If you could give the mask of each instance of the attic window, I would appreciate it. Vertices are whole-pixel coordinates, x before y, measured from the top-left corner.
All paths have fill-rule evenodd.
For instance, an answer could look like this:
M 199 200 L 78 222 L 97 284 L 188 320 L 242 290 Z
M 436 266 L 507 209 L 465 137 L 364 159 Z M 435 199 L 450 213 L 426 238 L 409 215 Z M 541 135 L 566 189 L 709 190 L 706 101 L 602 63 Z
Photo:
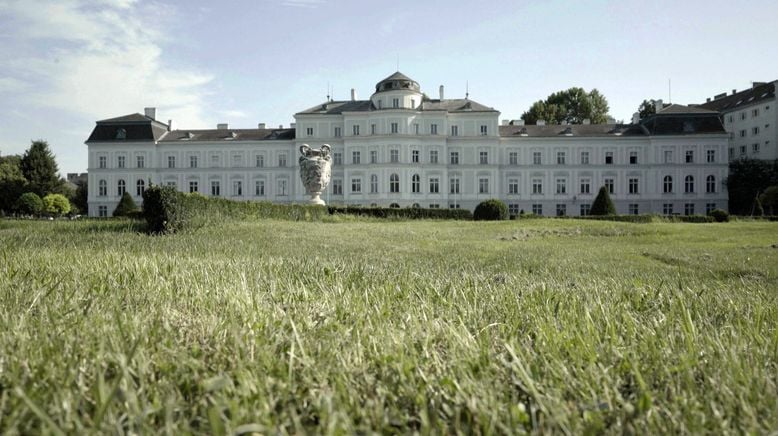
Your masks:
M 189 140 L 193 138 L 194 136 L 195 135 L 191 132 L 187 132 L 186 136 L 179 138 L 181 140 Z
M 126 130 L 123 128 L 118 128 L 116 132 L 115 139 L 120 140 L 125 140 L 126 138 Z
M 683 126 L 683 132 L 686 133 L 694 133 L 695 130 L 694 127 L 693 123 L 690 121 L 684 121 Z
M 519 135 L 522 136 L 528 136 L 528 132 L 526 127 L 524 127 L 519 131 Z

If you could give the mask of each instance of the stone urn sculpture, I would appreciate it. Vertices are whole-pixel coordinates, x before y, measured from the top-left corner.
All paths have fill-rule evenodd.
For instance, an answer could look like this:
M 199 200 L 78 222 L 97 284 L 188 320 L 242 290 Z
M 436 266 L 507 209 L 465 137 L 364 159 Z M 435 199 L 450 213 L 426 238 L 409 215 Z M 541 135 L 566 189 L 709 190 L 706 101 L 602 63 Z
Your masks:
M 313 149 L 308 144 L 302 144 L 300 148 L 301 157 L 299 158 L 300 170 L 300 174 L 303 185 L 310 196 L 309 204 L 325 205 L 325 203 L 320 197 L 321 193 L 326 189 L 331 177 L 331 147 L 325 143 L 319 150 Z

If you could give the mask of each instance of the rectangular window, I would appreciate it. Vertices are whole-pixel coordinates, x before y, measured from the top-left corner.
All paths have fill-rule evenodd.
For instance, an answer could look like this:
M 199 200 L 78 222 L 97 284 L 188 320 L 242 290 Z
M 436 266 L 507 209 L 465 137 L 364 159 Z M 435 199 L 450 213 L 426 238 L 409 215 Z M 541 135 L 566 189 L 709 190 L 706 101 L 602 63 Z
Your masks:
M 580 215 L 583 216 L 588 216 L 590 213 L 591 205 L 589 204 L 581 204 L 580 207 Z
M 255 196 L 256 196 L 260 197 L 265 196 L 265 184 L 264 180 L 256 180 L 255 183 Z
M 238 180 L 234 181 L 233 180 L 232 189 L 233 187 L 232 196 L 241 196 L 243 195 L 242 190 L 242 181 Z
M 392 103 L 392 107 L 395 108 L 399 108 L 400 106 L 400 102 L 399 98 L 393 98 Z
M 98 206 L 98 216 L 101 217 L 108 217 L 108 211 L 107 206 Z
M 488 152 L 486 151 L 483 151 L 479 152 L 479 163 L 483 165 L 489 164 L 488 163 Z
M 451 136 L 458 136 L 458 126 L 454 125 L 452 125 L 451 128 Z
M 541 165 L 541 152 L 535 151 L 537 152 L 533 152 L 533 164 L 536 165 Z
M 125 168 L 125 163 L 126 159 L 125 156 L 118 156 L 117 159 L 117 167 L 120 168 Z
M 217 154 L 212 154 L 211 157 L 211 167 L 218 167 L 220 163 L 220 156 Z
M 542 204 L 533 204 L 532 207 L 532 213 L 536 215 L 543 215 L 543 213 Z
M 340 152 L 333 152 L 333 165 L 342 165 L 342 153 Z
M 747 150 L 746 151 L 746 146 L 744 145 L 742 145 L 738 148 L 740 148 L 740 153 L 741 155 L 745 155 Z
M 482 194 L 488 194 L 489 192 L 489 182 L 488 178 L 479 178 L 479 193 Z
M 168 168 L 175 168 L 175 156 L 168 156 Z
M 481 136 L 487 136 L 488 132 L 487 125 L 481 125 L 480 128 L 480 132 Z
M 414 133 L 415 135 L 419 135 L 420 129 L 419 125 L 420 124 L 416 123 L 414 125 Z
M 604 181 L 604 185 L 610 194 L 614 194 L 614 179 L 610 178 L 605 178 Z
M 191 157 L 190 155 L 190 168 L 197 168 L 198 166 L 198 159 L 196 155 L 192 155 Z
M 580 180 L 580 193 L 583 194 L 589 194 L 591 193 L 590 188 L 590 179 L 586 178 L 584 178 Z
M 431 124 L 430 127 L 430 134 L 433 135 L 437 135 L 438 133 L 437 126 L 438 128 L 437 124 Z
M 638 153 L 634 151 L 632 152 L 630 152 L 629 158 L 629 162 L 631 165 L 635 165 L 638 164 Z
M 515 216 L 519 215 L 520 211 L 519 204 L 513 203 L 509 203 L 508 206 L 509 215 L 511 216 Z
M 664 203 L 663 206 L 663 214 L 666 215 L 672 215 L 673 213 L 673 204 L 671 203 Z
M 519 193 L 519 180 L 516 178 L 510 178 L 512 179 L 508 179 L 508 194 L 511 195 L 518 195 Z
M 429 193 L 439 193 L 439 178 L 430 178 L 429 181 Z
M 353 136 L 359 136 L 360 134 L 360 126 L 358 125 L 353 125 L 352 128 L 352 132 Z
M 286 196 L 287 194 L 287 180 L 285 179 L 279 179 L 276 181 L 277 185 L 277 196 Z
M 376 135 L 377 133 L 377 125 L 375 124 L 371 124 L 370 127 L 370 134 L 372 135 Z
M 393 150 L 390 150 L 390 162 L 393 163 L 398 163 L 399 161 L 399 150 L 395 149 L 391 149 Z
M 370 193 L 373 194 L 378 193 L 378 178 L 376 175 L 372 175 L 370 181 Z
M 338 179 L 336 179 L 332 181 L 332 194 L 335 195 L 343 195 L 343 189 L 342 180 Z
M 709 163 L 715 163 L 715 150 L 707 150 L 706 153 L 706 162 Z
M 613 152 L 606 152 L 605 155 L 605 164 L 609 164 L 609 165 L 614 163 L 614 156 Z
M 420 151 L 418 150 L 412 150 L 412 163 L 419 163 L 420 159 Z
M 566 194 L 566 179 L 561 178 L 557 178 L 559 179 L 556 179 L 556 194 Z
M 706 203 L 706 215 L 710 214 L 715 208 L 716 210 L 716 203 Z
M 136 157 L 136 167 L 139 168 L 144 168 L 145 166 L 145 157 L 141 155 L 137 156 Z
M 281 167 L 286 167 L 287 165 L 287 157 L 286 153 L 282 153 L 278 155 L 278 166 Z
M 739 136 L 742 137 L 746 137 L 746 131 L 747 130 L 743 129 L 739 131 Z
M 173 187 L 171 188 L 177 189 L 177 182 L 175 181 L 168 181 L 166 184 L 166 186 Z
M 670 150 L 665 150 L 664 153 L 664 163 L 673 163 L 673 152 Z
M 633 203 L 628 205 L 628 213 L 631 215 L 638 215 L 639 213 L 639 205 Z
M 105 169 L 107 166 L 107 157 L 105 156 L 99 156 L 98 159 L 98 167 L 101 169 Z
M 255 160 L 256 158 L 255 165 L 259 168 L 264 167 L 264 155 L 260 154 L 257 154 Z
M 352 164 L 360 164 L 361 159 L 361 155 L 360 151 L 352 151 Z
M 694 203 L 685 203 L 684 208 L 684 215 L 690 216 L 688 215 L 694 215 L 695 211 Z
M 220 194 L 220 182 L 218 181 L 211 181 L 211 196 L 219 196 Z
M 450 164 L 453 165 L 458 165 L 459 163 L 459 152 L 453 151 L 451 152 L 450 153 Z
M 687 150 L 685 153 L 685 162 L 688 163 L 694 163 L 694 151 L 692 150 Z
M 198 192 L 198 181 L 189 181 L 189 193 L 193 193 Z
M 241 167 L 242 165 L 242 155 L 240 154 L 233 154 L 232 158 L 233 160 L 233 167 Z
M 432 209 L 439 209 L 440 207 L 440 205 L 436 203 L 432 203 L 434 204 L 429 204 L 429 208 Z
M 746 112 L 744 111 L 740 113 L 740 116 L 741 120 L 745 120 L 746 118 Z
M 566 216 L 566 204 L 556 204 L 556 216 Z
M 438 162 L 438 151 L 436 150 L 431 150 L 430 153 L 429 159 L 431 164 L 437 164 Z
M 557 154 L 557 165 L 565 165 L 566 157 L 566 153 L 563 151 L 558 151 Z
M 378 157 L 377 159 L 378 153 L 376 150 L 371 150 L 370 153 L 370 163 L 372 164 L 376 164 L 378 161 Z
M 459 178 L 451 178 L 450 181 L 450 194 L 459 194 L 460 192 L 460 182 Z
M 532 194 L 538 194 L 536 195 L 542 194 L 542 179 L 538 178 L 534 178 L 536 179 L 532 179 Z
M 308 137 L 313 136 L 314 130 L 312 127 L 308 127 L 306 130 L 306 133 Z
M 518 152 L 512 151 L 513 152 L 509 152 L 509 165 L 518 165 Z
M 760 128 L 757 126 L 756 126 L 752 128 L 752 135 L 758 135 L 760 131 Z
M 334 137 L 341 137 L 342 135 L 341 127 L 334 127 Z
M 628 181 L 629 194 L 638 194 L 638 179 L 636 178 L 630 178 Z
M 732 158 L 734 157 L 734 153 L 735 151 L 734 147 L 730 147 L 729 150 L 729 157 Z
M 752 117 L 757 117 L 759 114 L 759 110 L 760 109 L 756 108 L 752 110 Z
M 361 193 L 361 178 L 352 178 L 351 183 L 351 192 L 354 193 Z
M 398 123 L 394 122 L 390 124 L 391 129 L 391 133 L 393 134 L 397 134 L 398 132 Z
M 582 151 L 581 154 L 581 164 L 588 165 L 590 162 L 590 153 L 587 151 Z
M 752 152 L 755 153 L 759 153 L 760 149 L 760 145 L 759 143 L 756 143 L 752 144 Z

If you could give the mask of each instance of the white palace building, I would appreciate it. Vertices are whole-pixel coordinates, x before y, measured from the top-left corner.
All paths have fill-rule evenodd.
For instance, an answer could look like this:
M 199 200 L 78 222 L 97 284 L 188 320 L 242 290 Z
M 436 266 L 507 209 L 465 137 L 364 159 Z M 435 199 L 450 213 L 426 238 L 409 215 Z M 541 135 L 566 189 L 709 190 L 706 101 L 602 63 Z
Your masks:
M 727 177 L 730 139 L 716 111 L 670 104 L 655 115 L 632 124 L 525 125 L 520 121 L 499 121 L 500 112 L 469 99 L 446 99 L 441 85 L 439 98 L 433 99 L 422 93 L 418 83 L 398 72 L 377 83 L 369 100 L 357 100 L 353 89 L 350 101 L 330 100 L 295 114 L 295 123 L 289 128 L 268 128 L 262 123 L 255 129 L 233 129 L 224 123 L 211 130 L 175 129 L 155 119 L 155 110 L 98 121 L 88 140 L 89 216 L 110 216 L 125 190 L 140 204 L 142 192 L 150 183 L 175 186 L 182 191 L 246 201 L 270 201 L 280 203 L 304 203 L 307 197 L 301 184 L 297 162 L 300 144 L 330 144 L 333 151 L 332 181 L 322 197 L 328 203 L 386 207 L 473 208 L 484 199 L 497 198 L 508 204 L 512 215 L 522 211 L 545 215 L 586 215 L 600 186 L 608 186 L 619 214 L 703 214 L 714 208 L 727 208 L 727 191 L 722 182 Z

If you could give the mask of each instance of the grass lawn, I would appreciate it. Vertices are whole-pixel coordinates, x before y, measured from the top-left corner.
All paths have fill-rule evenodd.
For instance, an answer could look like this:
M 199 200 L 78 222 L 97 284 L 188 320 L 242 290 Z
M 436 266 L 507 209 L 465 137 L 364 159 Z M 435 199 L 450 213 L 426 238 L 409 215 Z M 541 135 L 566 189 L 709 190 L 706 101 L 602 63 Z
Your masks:
M 278 433 L 426 432 L 509 433 L 535 432 L 584 433 L 768 433 L 778 428 L 778 223 L 744 222 L 721 224 L 636 224 L 571 220 L 531 220 L 494 223 L 360 220 L 330 223 L 266 222 L 236 223 L 175 236 L 153 237 L 138 233 L 128 221 L 43 222 L 0 221 L 0 433 Z

